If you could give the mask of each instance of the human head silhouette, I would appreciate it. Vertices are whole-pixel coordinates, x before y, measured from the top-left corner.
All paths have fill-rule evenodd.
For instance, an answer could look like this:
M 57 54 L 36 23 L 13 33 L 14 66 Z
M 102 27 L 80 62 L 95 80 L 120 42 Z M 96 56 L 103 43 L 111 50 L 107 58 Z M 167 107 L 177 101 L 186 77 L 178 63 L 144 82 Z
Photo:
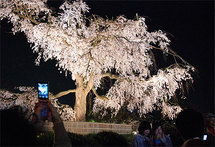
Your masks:
M 189 139 L 196 137 L 202 137 L 204 129 L 204 121 L 203 117 L 201 113 L 196 111 L 192 109 L 186 109 L 182 111 L 178 114 L 176 121 L 176 126 L 179 131 L 184 139 L 186 140 Z
M 138 128 L 139 134 L 144 135 L 142 136 L 146 135 L 147 137 L 146 133 L 149 134 L 151 129 L 150 123 L 146 121 L 142 121 L 139 126 Z M 144 131 L 149 130 L 146 132 Z M 145 133 L 144 134 L 144 132 L 145 132 Z

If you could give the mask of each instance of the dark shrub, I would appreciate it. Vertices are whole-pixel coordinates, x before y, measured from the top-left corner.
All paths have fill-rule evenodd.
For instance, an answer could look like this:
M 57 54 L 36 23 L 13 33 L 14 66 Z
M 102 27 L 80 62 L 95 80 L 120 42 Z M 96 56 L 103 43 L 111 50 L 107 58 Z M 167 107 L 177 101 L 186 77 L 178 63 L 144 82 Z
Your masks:
M 102 146 L 95 140 L 93 135 L 87 135 L 85 136 L 77 134 L 72 133 L 68 133 L 68 135 L 71 140 L 72 147 L 73 146 Z
M 25 119 L 25 115 L 22 111 L 22 108 L 17 106 L 17 107 L 12 108 L 7 110 L 1 110 L 0 113 L 1 118 L 0 125 L 1 134 L 0 137 L 0 146 L 28 146 L 37 145 L 37 142 L 36 137 L 37 131 L 34 127 L 34 126 L 29 123 L 27 119 Z
M 83 135 L 76 134 L 72 133 L 68 133 L 68 135 L 71 140 L 72 146 L 82 146 L 86 145 L 87 141 Z
M 123 136 L 113 132 L 101 132 L 97 134 L 96 134 L 95 138 L 99 143 L 100 144 L 103 146 L 128 146 L 128 144 L 127 140 Z

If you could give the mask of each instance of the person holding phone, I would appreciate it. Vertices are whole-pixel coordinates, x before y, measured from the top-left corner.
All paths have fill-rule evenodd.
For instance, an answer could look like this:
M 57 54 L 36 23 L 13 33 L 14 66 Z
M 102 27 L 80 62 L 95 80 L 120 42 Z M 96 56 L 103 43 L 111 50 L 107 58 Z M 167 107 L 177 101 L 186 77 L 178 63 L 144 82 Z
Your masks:
M 39 102 L 35 104 L 34 115 L 32 119 L 32 123 L 35 124 L 36 127 L 41 130 L 43 125 L 46 120 L 53 122 L 53 127 L 55 135 L 55 146 L 66 147 L 71 147 L 71 143 L 67 133 L 65 129 L 64 125 L 56 109 L 51 103 L 48 98 L 48 83 L 46 82 L 38 82 L 38 94 Z
M 53 127 L 55 135 L 55 146 L 66 147 L 71 147 L 71 143 L 67 133 L 65 129 L 64 125 L 58 113 L 57 112 L 56 108 L 52 105 L 50 101 L 48 101 L 47 104 L 48 115 L 47 120 L 53 122 Z M 42 111 L 44 110 L 45 106 L 43 103 L 44 102 L 39 101 L 35 106 L 35 111 L 34 116 L 32 120 L 32 123 L 38 128 L 36 129 L 42 130 L 42 127 L 44 123 L 44 121 L 41 116 Z

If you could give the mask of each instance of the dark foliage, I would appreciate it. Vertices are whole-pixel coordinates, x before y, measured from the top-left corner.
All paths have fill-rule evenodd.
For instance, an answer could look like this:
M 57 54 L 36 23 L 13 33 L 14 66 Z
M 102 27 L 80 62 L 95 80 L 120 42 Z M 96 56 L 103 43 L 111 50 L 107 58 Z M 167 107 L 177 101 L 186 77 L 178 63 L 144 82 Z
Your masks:
M 73 133 L 68 133 L 69 137 L 71 140 L 72 146 L 102 146 L 97 142 L 98 141 L 94 139 L 94 135 L 87 135 L 85 136 Z
M 72 146 L 129 146 L 128 142 L 125 137 L 116 133 L 112 132 L 101 132 L 97 134 L 89 134 L 84 136 L 82 135 L 72 133 L 68 133 L 71 140 Z
M 113 132 L 102 132 L 98 133 L 95 137 L 95 139 L 103 146 L 128 146 L 128 143 L 125 137 L 123 137 L 123 136 Z

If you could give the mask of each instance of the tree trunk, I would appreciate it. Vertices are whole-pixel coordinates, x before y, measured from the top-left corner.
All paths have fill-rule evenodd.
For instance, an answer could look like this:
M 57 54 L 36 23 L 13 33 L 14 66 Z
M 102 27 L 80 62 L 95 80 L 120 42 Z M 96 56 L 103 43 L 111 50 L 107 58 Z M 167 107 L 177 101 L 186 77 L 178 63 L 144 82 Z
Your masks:
M 76 113 L 76 121 L 86 121 L 86 102 L 87 94 L 89 91 L 87 90 L 85 84 L 84 86 L 83 78 L 77 74 L 75 75 L 76 77 L 76 91 L 75 95 L 76 97 L 74 109 Z
M 86 98 L 87 94 L 86 96 L 84 89 L 81 89 L 84 87 L 79 87 L 81 88 L 75 89 L 77 90 L 76 93 L 76 99 L 74 109 L 76 113 L 76 121 L 86 121 L 86 115 L 85 117 L 86 113 Z
M 83 78 L 77 74 L 75 75 L 76 77 L 76 86 L 75 95 L 76 97 L 74 109 L 76 113 L 76 121 L 86 121 L 86 111 L 87 103 L 86 105 L 87 96 L 90 91 L 93 87 L 93 76 L 91 75 L 89 80 L 87 84 L 85 85 L 84 86 Z

